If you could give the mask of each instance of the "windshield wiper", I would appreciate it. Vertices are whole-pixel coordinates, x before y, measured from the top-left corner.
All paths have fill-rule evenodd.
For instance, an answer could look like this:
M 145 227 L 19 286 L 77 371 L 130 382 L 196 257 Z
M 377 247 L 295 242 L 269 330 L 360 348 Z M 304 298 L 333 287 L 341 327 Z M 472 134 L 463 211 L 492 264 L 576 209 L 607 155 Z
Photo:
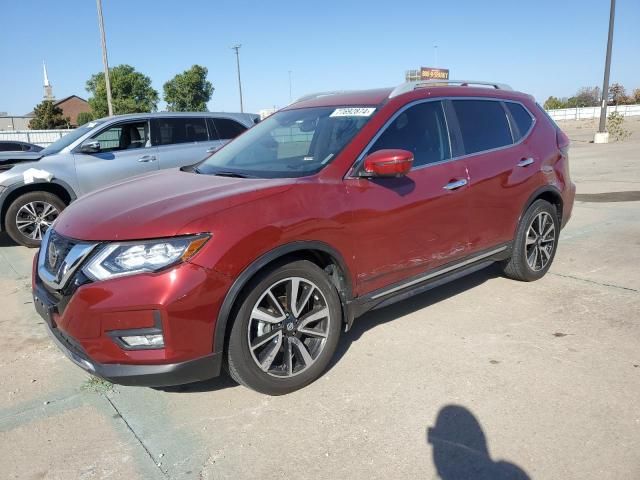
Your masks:
M 231 171 L 218 171 L 214 173 L 215 176 L 219 176 L 237 178 L 256 178 L 249 175 Z

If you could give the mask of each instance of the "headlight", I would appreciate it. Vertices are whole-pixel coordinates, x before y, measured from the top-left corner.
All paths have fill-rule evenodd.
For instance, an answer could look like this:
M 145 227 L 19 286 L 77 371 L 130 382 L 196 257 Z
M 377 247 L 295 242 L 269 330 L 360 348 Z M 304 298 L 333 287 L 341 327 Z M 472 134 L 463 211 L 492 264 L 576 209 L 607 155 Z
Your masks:
M 211 237 L 207 234 L 200 235 L 132 242 L 110 243 L 102 247 L 83 269 L 84 273 L 93 280 L 103 280 L 132 274 L 154 272 L 187 260 L 195 254 Z

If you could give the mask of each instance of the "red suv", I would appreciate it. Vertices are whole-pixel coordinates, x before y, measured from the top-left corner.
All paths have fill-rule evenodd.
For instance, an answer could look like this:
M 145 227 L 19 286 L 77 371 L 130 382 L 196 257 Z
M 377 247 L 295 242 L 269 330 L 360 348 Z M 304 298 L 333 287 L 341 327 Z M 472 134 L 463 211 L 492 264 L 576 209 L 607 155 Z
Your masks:
M 163 386 L 192 382 L 217 376 L 224 362 L 234 380 L 263 393 L 282 394 L 301 388 L 320 376 L 334 354 L 341 331 L 366 311 L 388 305 L 499 261 L 508 277 L 529 282 L 545 275 L 553 260 L 560 230 L 570 217 L 575 189 L 568 175 L 568 139 L 530 96 L 497 84 L 417 82 L 395 88 L 309 95 L 269 117 L 195 167 L 162 171 L 116 184 L 85 196 L 66 209 L 46 235 L 33 267 L 34 305 L 47 322 L 53 338 L 75 363 L 93 374 L 121 384 Z

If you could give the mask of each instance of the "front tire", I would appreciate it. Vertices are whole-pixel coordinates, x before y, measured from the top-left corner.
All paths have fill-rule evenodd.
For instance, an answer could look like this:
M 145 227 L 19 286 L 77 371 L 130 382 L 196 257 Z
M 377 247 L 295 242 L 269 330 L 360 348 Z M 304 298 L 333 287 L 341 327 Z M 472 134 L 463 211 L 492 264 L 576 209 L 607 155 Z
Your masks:
M 235 381 L 257 391 L 271 395 L 279 395 L 289 393 L 304 387 L 318 378 L 328 366 L 338 344 L 342 322 L 342 311 L 338 293 L 325 272 L 312 262 L 302 260 L 281 265 L 258 275 L 250 284 L 240 304 L 230 335 L 228 347 L 228 371 Z
M 65 207 L 65 203 L 57 196 L 49 192 L 39 191 L 32 191 L 19 196 L 10 204 L 5 217 L 5 227 L 8 234 L 16 243 L 29 247 L 38 247 L 44 234 Z
M 544 200 L 540 199 L 534 202 L 527 210 L 520 221 L 514 241 L 511 258 L 503 262 L 503 270 L 505 275 L 510 278 L 521 281 L 532 281 L 537 280 L 544 276 L 549 269 L 555 256 L 560 230 L 560 224 L 555 206 Z

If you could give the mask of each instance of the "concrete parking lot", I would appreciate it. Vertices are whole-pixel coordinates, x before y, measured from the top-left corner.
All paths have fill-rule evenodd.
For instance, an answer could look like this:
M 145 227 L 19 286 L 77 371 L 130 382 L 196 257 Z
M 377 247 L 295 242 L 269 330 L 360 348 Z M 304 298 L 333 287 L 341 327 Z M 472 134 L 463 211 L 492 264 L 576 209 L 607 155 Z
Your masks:
M 31 303 L 30 266 L 34 251 L 15 246 L 3 235 L 0 241 L 0 477 L 10 479 L 223 479 L 266 478 L 353 479 L 392 478 L 461 479 L 640 479 L 640 118 L 626 119 L 633 136 L 625 142 L 602 145 L 589 144 L 596 124 L 591 121 L 562 125 L 572 139 L 571 168 L 579 192 L 572 219 L 563 233 L 551 273 L 538 282 L 526 284 L 505 279 L 493 268 L 358 319 L 354 329 L 343 336 L 331 369 L 313 385 L 286 397 L 267 397 L 238 386 L 226 377 L 188 386 L 163 390 L 114 386 L 93 379 L 71 363 L 53 345 Z

